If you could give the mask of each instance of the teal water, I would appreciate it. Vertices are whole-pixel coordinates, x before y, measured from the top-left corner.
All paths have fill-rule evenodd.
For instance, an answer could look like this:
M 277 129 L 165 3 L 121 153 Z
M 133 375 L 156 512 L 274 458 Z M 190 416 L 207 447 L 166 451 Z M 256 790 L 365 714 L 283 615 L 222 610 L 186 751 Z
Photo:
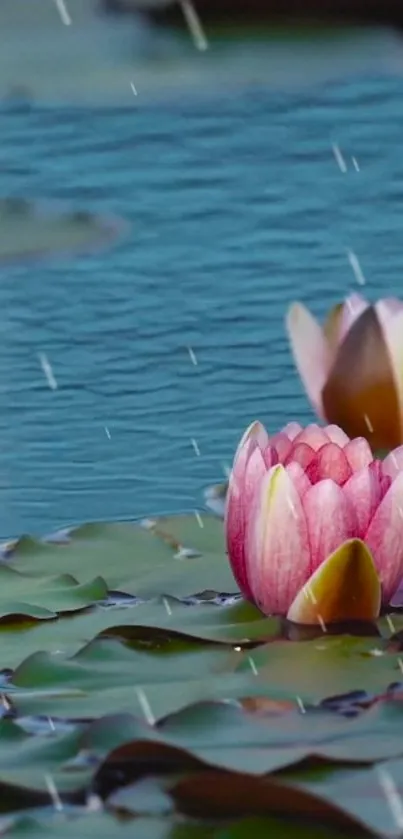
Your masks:
M 297 92 L 271 91 L 257 83 L 231 92 L 187 93 L 168 102 L 142 103 L 130 108 L 45 107 L 1 108 L 0 193 L 67 201 L 103 213 L 119 215 L 130 221 L 130 233 L 114 247 L 92 256 L 0 267 L 1 350 L 0 355 L 0 535 L 7 536 L 26 531 L 43 532 L 79 520 L 132 517 L 157 512 L 201 508 L 203 486 L 221 479 L 243 427 L 258 416 L 273 430 L 293 417 L 307 422 L 312 415 L 293 367 L 283 327 L 284 309 L 296 297 L 312 305 L 318 315 L 357 284 L 346 254 L 349 248 L 359 257 L 369 297 L 402 293 L 403 261 L 403 78 L 375 74 L 350 78 Z M 49 390 L 37 353 L 47 354 L 59 387 Z M 331 148 L 337 142 L 349 169 L 341 173 Z M 189 357 L 191 346 L 198 364 Z

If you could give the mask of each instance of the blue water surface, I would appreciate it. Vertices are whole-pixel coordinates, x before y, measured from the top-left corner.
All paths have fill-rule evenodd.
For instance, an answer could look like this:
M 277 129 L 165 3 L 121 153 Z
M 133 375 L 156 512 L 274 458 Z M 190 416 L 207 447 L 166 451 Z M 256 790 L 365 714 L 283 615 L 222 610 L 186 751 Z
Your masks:
M 91 256 L 0 267 L 1 350 L 0 355 L 0 536 L 46 531 L 75 521 L 140 516 L 162 511 L 199 509 L 204 485 L 221 480 L 242 430 L 254 417 L 264 420 L 271 431 L 293 418 L 308 422 L 313 416 L 294 369 L 284 329 L 285 309 L 293 299 L 304 300 L 322 317 L 327 307 L 357 286 L 347 253 L 350 248 L 360 260 L 369 297 L 403 293 L 403 79 L 377 75 L 353 78 L 292 93 L 271 91 L 257 84 L 241 90 L 177 97 L 171 102 L 143 103 L 140 96 L 131 108 L 43 107 L 1 108 L 0 194 L 63 200 L 77 206 L 122 216 L 130 222 L 130 233 L 114 247 Z M 46 352 L 59 386 L 54 392 L 47 385 L 37 354 Z M 349 168 L 341 173 L 331 148 L 337 143 Z

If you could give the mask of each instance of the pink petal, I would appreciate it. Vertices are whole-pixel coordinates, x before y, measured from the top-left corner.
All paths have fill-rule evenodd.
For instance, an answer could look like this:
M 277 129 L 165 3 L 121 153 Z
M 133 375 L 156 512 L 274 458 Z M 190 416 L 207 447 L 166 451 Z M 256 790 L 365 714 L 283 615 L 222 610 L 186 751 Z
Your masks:
M 241 452 L 248 442 L 250 440 L 254 440 L 259 447 L 263 449 L 269 444 L 269 437 L 263 424 L 259 421 L 253 421 L 243 434 L 239 443 L 234 458 L 234 465 Z
M 248 600 L 252 598 L 251 590 L 246 567 L 245 536 L 246 524 L 252 497 L 267 470 L 264 461 L 260 448 L 252 441 L 248 441 L 249 447 L 254 446 L 249 457 L 245 458 L 243 471 L 241 474 L 238 457 L 238 472 L 234 467 L 229 480 L 226 503 L 224 526 L 228 554 L 232 570 L 236 581 L 241 591 Z
M 277 452 L 279 462 L 283 462 L 285 461 L 293 446 L 292 442 L 287 435 L 283 432 L 279 432 L 270 439 L 270 444 Z
M 358 437 L 348 442 L 344 449 L 344 453 L 353 471 L 359 470 L 370 465 L 373 461 L 373 455 L 370 447 L 366 439 L 362 437 Z
M 345 299 L 344 304 L 339 335 L 339 345 L 340 345 L 353 324 L 358 318 L 369 306 L 368 302 L 360 295 L 355 293 L 350 295 Z
M 270 444 L 263 450 L 260 449 L 267 469 L 271 468 L 272 466 L 277 464 L 280 459 L 278 453 L 276 449 L 273 445 Z
M 327 436 L 330 441 L 337 444 L 341 448 L 343 448 L 349 443 L 350 439 L 344 431 L 338 426 L 334 424 L 330 424 L 325 427 L 325 431 Z
M 344 484 L 352 474 L 352 470 L 343 451 L 337 444 L 328 442 L 317 451 L 315 457 L 310 463 L 307 468 L 307 474 L 313 484 L 326 479 L 330 479 L 340 485 Z
M 380 322 L 385 331 L 387 329 L 392 318 L 403 311 L 403 303 L 397 298 L 391 297 L 389 298 L 385 298 L 377 302 L 374 307 Z
M 247 428 L 242 437 L 235 453 L 230 479 L 230 484 L 232 483 L 232 489 L 238 492 L 242 493 L 243 489 L 243 481 L 247 462 L 257 446 L 263 451 L 267 446 L 269 438 L 264 427 L 259 421 L 255 421 Z
M 392 482 L 392 478 L 388 475 L 384 473 L 383 466 L 383 462 L 380 460 L 374 460 L 368 467 L 370 471 L 375 477 L 379 485 L 380 499 L 381 501 L 384 496 L 389 489 Z
M 330 439 L 325 428 L 321 427 L 316 424 L 309 424 L 294 438 L 293 445 L 296 446 L 302 443 L 306 443 L 315 451 L 319 450 L 324 445 L 329 442 Z
M 332 362 L 332 355 L 329 345 L 319 324 L 306 307 L 298 303 L 294 303 L 287 312 L 286 324 L 295 362 L 307 393 L 318 415 L 323 418 L 322 393 Z
M 399 473 L 403 470 L 403 445 L 391 451 L 385 458 L 382 463 L 382 469 L 384 474 L 390 476 L 394 480 Z
M 251 476 L 263 474 L 266 470 L 259 443 L 267 446 L 268 436 L 264 427 L 259 421 L 255 421 L 245 431 L 238 446 L 229 480 L 226 502 L 224 521 L 228 553 L 236 581 L 244 595 L 248 598 L 250 593 L 245 567 L 245 552 L 244 548 L 245 530 L 245 506 L 247 494 L 251 492 Z M 245 486 L 248 462 L 253 457 L 251 466 L 248 471 L 249 478 L 247 489 Z
M 403 575 L 403 473 L 399 473 L 384 497 L 373 518 L 365 537 L 365 541 L 371 552 L 381 580 L 384 604 L 388 603 L 396 590 Z
M 298 493 L 285 469 L 279 464 L 267 473 L 260 485 L 259 491 L 254 497 L 254 502 L 247 528 L 247 563 L 250 582 L 255 602 L 265 614 L 277 613 L 285 615 L 291 603 L 309 575 L 310 557 L 306 521 Z
M 292 449 L 285 461 L 286 465 L 293 462 L 297 462 L 305 469 L 315 457 L 315 452 L 310 446 L 305 443 L 301 443 L 292 448 Z
M 345 541 L 355 535 L 355 517 L 349 502 L 342 489 L 331 480 L 324 480 L 317 484 L 307 491 L 302 500 L 308 527 L 311 554 L 310 575 L 314 572 L 319 565 Z
M 298 493 L 301 499 L 305 493 L 312 485 L 306 472 L 302 466 L 296 461 L 292 461 L 285 467 L 287 473 L 292 481 L 294 486 Z
M 285 426 L 281 431 L 288 437 L 290 441 L 293 441 L 298 434 L 302 431 L 302 427 L 299 423 L 292 421 Z
M 364 539 L 369 527 L 371 521 L 382 499 L 382 491 L 381 484 L 374 470 L 370 468 L 366 467 L 354 473 L 344 485 L 342 490 L 349 503 L 351 509 L 354 510 L 357 528 L 354 534 L 359 538 Z

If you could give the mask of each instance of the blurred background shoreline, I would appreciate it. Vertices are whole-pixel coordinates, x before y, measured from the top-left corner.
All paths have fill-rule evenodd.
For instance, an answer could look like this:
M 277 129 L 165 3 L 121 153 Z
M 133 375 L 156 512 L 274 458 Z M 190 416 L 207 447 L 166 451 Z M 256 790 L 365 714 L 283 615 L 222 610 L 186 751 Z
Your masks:
M 390 28 L 354 28 L 342 26 L 298 27 L 266 25 L 246 32 L 241 29 L 216 30 L 207 20 L 205 24 L 209 55 L 198 50 L 184 21 L 179 29 L 154 25 L 142 15 L 109 14 L 102 12 L 101 3 L 92 0 L 4 0 L 0 5 L 0 23 L 3 41 L 0 57 L 0 101 L 17 105 L 58 103 L 109 106 L 133 106 L 134 95 L 147 94 L 143 106 L 151 97 L 158 99 L 191 91 L 223 91 L 255 84 L 263 84 L 275 89 L 304 86 L 337 78 L 353 73 L 370 71 L 400 73 L 403 69 L 403 41 L 397 31 Z

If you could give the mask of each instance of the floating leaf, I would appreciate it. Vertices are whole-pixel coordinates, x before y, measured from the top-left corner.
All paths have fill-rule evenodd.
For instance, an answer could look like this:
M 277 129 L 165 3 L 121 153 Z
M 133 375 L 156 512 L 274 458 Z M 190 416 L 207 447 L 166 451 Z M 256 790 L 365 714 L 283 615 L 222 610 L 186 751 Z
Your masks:
M 57 573 L 71 574 L 82 583 L 89 581 L 94 574 L 105 579 L 109 589 L 118 590 L 144 598 L 154 597 L 161 594 L 183 597 L 210 589 L 219 592 L 236 592 L 237 590 L 223 547 L 222 525 L 212 516 L 205 516 L 203 529 L 199 527 L 196 517 L 179 517 L 180 521 L 176 526 L 173 519 L 161 519 L 157 531 L 154 525 L 147 527 L 131 524 L 89 524 L 73 530 L 68 544 L 58 544 L 23 538 L 15 546 L 8 560 L 12 568 L 29 575 L 46 576 Z M 188 552 L 182 550 L 181 534 L 189 539 Z
M 78 611 L 106 598 L 107 594 L 107 587 L 105 581 L 99 576 L 80 584 L 71 574 L 62 574 L 57 577 L 32 577 L 4 564 L 0 564 L 0 620 L 22 617 L 44 620 L 56 617 L 58 613 Z

